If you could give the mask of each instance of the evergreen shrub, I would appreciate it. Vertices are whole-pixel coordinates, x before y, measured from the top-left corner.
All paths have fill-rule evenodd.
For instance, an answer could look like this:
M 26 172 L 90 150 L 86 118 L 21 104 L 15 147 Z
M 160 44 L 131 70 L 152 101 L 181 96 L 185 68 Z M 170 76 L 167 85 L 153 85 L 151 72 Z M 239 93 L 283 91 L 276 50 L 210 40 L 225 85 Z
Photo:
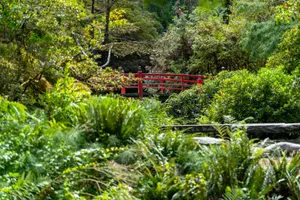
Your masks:
M 223 80 L 232 76 L 233 76 L 234 72 L 224 72 L 219 73 L 216 79 L 206 79 L 204 85 L 200 86 L 196 86 L 190 89 L 185 91 L 178 94 L 173 94 L 169 97 L 165 103 L 167 109 L 167 113 L 171 116 L 175 117 L 182 123 L 196 123 L 199 116 L 204 114 L 203 111 L 212 101 L 215 93 L 217 93 Z
M 299 112 L 300 106 L 300 92 L 295 87 L 297 86 L 295 77 L 284 73 L 282 68 L 270 69 L 264 68 L 259 70 L 257 74 L 253 74 L 245 70 L 235 72 L 235 75 L 230 78 L 223 80 L 219 90 L 215 95 L 213 101 L 207 109 L 207 114 L 211 121 L 219 122 L 223 122 L 223 115 L 230 115 L 238 120 L 242 120 L 248 117 L 252 117 L 254 118 L 252 122 L 259 123 L 274 123 L 279 122 L 294 123 L 299 122 L 300 118 Z

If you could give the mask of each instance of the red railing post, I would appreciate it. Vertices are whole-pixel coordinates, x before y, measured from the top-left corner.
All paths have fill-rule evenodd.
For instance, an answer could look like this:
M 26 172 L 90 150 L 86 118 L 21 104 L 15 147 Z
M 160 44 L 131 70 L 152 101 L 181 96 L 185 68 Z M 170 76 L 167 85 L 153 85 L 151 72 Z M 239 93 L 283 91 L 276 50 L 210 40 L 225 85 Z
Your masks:
M 160 89 L 161 87 L 161 89 L 160 93 L 163 94 L 164 94 L 164 88 L 165 90 L 164 84 L 164 80 L 159 81 L 161 82 Z
M 184 91 L 184 76 L 181 76 L 181 91 Z
M 121 93 L 123 95 L 127 94 L 126 93 L 126 87 L 124 86 L 122 86 Z
M 143 82 L 142 77 L 143 79 L 142 73 L 140 70 L 137 74 L 139 80 L 138 81 L 138 89 L 139 99 L 142 99 L 143 95 Z
M 202 78 L 198 78 L 197 80 L 197 84 L 200 85 L 204 84 L 203 83 L 203 79 Z

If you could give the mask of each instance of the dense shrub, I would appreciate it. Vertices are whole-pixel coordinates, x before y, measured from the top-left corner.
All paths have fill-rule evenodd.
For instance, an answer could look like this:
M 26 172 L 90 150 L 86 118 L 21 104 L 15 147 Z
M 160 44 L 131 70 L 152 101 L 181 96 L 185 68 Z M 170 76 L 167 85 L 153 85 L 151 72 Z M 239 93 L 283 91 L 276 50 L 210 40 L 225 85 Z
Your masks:
M 235 72 L 235 74 L 230 78 L 223 80 L 218 92 L 214 96 L 214 100 L 205 111 L 210 121 L 223 122 L 223 115 L 230 115 L 238 120 L 242 120 L 248 117 L 252 117 L 254 118 L 252 122 L 266 123 L 277 122 L 299 122 L 300 116 L 298 112 L 300 108 L 300 92 L 296 89 L 297 85 L 296 77 L 284 73 L 282 68 L 272 69 L 262 68 L 264 69 L 259 70 L 257 74 L 253 74 L 245 70 Z
M 46 112 L 49 119 L 54 119 L 61 122 L 72 124 L 77 123 L 76 116 L 76 109 L 78 108 L 78 104 L 85 98 L 90 96 L 90 92 L 89 88 L 85 85 L 81 83 L 76 82 L 73 78 L 67 76 L 61 79 L 55 84 L 54 88 L 48 91 L 43 95 L 41 97 L 40 103 L 44 108 L 45 112 Z
M 179 94 L 173 94 L 166 102 L 168 114 L 182 120 L 178 120 L 184 123 L 195 123 L 198 116 L 201 123 L 210 123 L 214 122 L 223 123 L 224 121 L 223 116 L 230 115 L 240 122 L 249 117 L 254 118 L 248 122 L 261 123 L 274 123 L 278 122 L 295 123 L 300 120 L 300 116 L 298 112 L 300 105 L 299 78 L 296 72 L 292 75 L 286 74 L 282 68 L 271 69 L 263 68 L 257 74 L 251 73 L 245 70 L 230 72 L 225 71 L 218 74 L 213 80 L 209 80 L 200 88 L 194 88 L 183 92 Z
M 165 103 L 167 107 L 167 113 L 172 116 L 176 118 L 180 118 L 179 120 L 185 123 L 194 123 L 198 120 L 196 119 L 201 113 L 202 107 L 200 103 L 200 97 L 199 93 L 201 89 L 199 86 L 197 86 L 178 94 L 174 93 L 169 97 Z
M 172 116 L 176 118 L 179 122 L 184 123 L 195 123 L 199 120 L 197 119 L 200 115 L 204 114 L 203 111 L 212 101 L 214 97 L 215 93 L 217 93 L 223 80 L 230 77 L 234 75 L 234 72 L 229 72 L 225 71 L 218 74 L 217 78 L 206 79 L 203 86 L 197 86 L 185 91 L 178 94 L 173 94 L 169 97 L 165 103 L 167 109 L 167 113 Z
M 284 65 L 284 67 L 287 72 L 291 72 L 297 68 L 298 67 L 300 67 L 300 59 L 299 61 L 300 53 L 299 49 L 300 41 L 300 24 L 297 24 L 290 30 L 284 33 L 282 40 L 277 51 L 270 57 L 268 62 L 267 65 L 271 67 L 275 67 L 279 65 Z
M 217 146 L 198 145 L 193 135 L 186 135 L 180 132 L 165 129 L 161 130 L 158 125 L 169 122 L 163 110 L 159 110 L 161 103 L 149 99 L 143 102 L 117 97 L 92 97 L 77 104 L 78 111 L 74 112 L 72 118 L 77 117 L 77 124 L 58 122 L 46 115 L 40 110 L 29 114 L 24 111 L 22 105 L 11 113 L 2 109 L 0 123 L 0 199 L 172 199 L 215 199 L 235 197 L 241 199 L 267 199 L 281 196 L 286 199 L 299 199 L 300 195 L 299 184 L 299 171 L 300 161 L 299 156 L 295 156 L 289 161 L 283 152 L 270 153 L 270 157 L 265 158 L 264 149 L 259 148 L 255 141 L 248 139 L 245 131 L 240 129 L 232 130 L 219 128 L 221 137 L 229 141 Z M 234 74 L 231 78 L 213 81 L 208 84 L 207 97 L 217 96 L 219 92 L 215 88 L 223 89 L 223 85 L 227 80 L 235 78 Z M 87 133 L 92 134 L 97 143 L 87 142 L 84 137 Z M 23 120 L 12 113 L 21 111 L 27 114 Z M 1 106 L 16 104 L 3 100 Z M 120 143 L 110 143 L 111 137 L 112 136 Z M 131 137 L 133 143 L 129 144 L 125 141 Z M 103 145 L 115 145 L 104 149 Z M 137 137 L 140 133 L 144 137 Z M 278 153 L 282 159 L 277 158 Z M 223 76 L 229 76 L 226 72 Z

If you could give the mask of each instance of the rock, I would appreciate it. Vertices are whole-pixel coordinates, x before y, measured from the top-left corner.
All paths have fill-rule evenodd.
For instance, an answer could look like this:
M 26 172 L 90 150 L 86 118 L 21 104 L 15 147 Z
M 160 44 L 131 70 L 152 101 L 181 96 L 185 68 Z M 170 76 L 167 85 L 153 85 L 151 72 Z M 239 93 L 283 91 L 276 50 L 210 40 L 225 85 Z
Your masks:
M 263 124 L 245 124 L 245 126 L 247 129 L 247 133 L 252 134 L 260 135 L 261 134 L 274 134 L 291 133 L 295 133 L 300 132 L 300 123 L 292 123 L 288 124 L 284 123 L 267 123 Z M 232 127 L 237 127 L 242 126 L 244 125 L 232 125 Z
M 300 123 L 288 123 L 290 124 L 282 123 L 262 123 L 258 124 L 210 124 L 188 125 L 173 125 L 163 126 L 163 128 L 171 128 L 174 130 L 184 130 L 185 133 L 193 133 L 200 132 L 204 133 L 211 132 L 216 133 L 219 131 L 214 127 L 228 127 L 229 129 L 242 128 L 246 128 L 246 132 L 251 136 L 260 138 L 261 137 L 265 138 L 266 136 L 270 138 L 279 138 L 275 136 L 278 135 L 287 135 L 293 133 L 300 133 Z
M 266 151 L 270 151 L 274 150 L 278 148 L 281 148 L 282 150 L 293 151 L 300 151 L 300 144 L 291 143 L 287 142 L 281 142 L 277 143 L 270 145 L 266 147 L 265 148 Z
M 225 140 L 217 138 L 209 137 L 194 137 L 195 140 L 200 144 L 207 144 L 205 145 L 210 144 L 220 144 L 224 142 L 225 142 Z

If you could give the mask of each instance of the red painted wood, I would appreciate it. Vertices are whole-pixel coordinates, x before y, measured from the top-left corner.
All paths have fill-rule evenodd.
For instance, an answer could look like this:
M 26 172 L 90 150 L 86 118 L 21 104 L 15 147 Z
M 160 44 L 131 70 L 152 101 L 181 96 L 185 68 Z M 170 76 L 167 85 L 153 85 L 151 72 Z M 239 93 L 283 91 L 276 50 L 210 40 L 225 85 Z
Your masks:
M 183 91 L 185 87 L 184 88 L 184 83 L 185 81 L 184 76 L 181 76 L 181 90 Z
M 203 79 L 198 78 L 200 79 L 197 80 L 197 84 L 201 84 L 202 86 L 203 82 Z
M 143 83 L 142 76 L 142 72 L 138 72 L 137 77 L 139 78 L 138 83 L 138 90 L 139 98 L 142 99 L 143 95 Z
M 161 83 L 160 86 L 161 90 L 160 93 L 163 94 L 164 94 L 164 89 L 165 85 L 164 84 L 164 80 L 161 80 L 160 83 Z
M 123 86 L 121 90 L 121 94 L 123 95 L 126 94 L 126 87 Z
M 209 78 L 208 77 L 201 75 L 179 74 L 169 74 L 157 73 L 151 74 L 139 72 L 134 74 L 138 79 L 137 83 L 133 83 L 130 85 L 122 88 L 121 93 L 122 94 L 126 94 L 126 88 L 133 88 L 138 89 L 139 98 L 142 99 L 143 95 L 143 88 L 150 88 L 159 89 L 161 94 L 163 94 L 167 91 L 183 91 L 188 89 L 197 84 L 203 84 L 203 80 L 207 78 Z M 124 76 L 128 76 L 128 74 L 123 74 Z

